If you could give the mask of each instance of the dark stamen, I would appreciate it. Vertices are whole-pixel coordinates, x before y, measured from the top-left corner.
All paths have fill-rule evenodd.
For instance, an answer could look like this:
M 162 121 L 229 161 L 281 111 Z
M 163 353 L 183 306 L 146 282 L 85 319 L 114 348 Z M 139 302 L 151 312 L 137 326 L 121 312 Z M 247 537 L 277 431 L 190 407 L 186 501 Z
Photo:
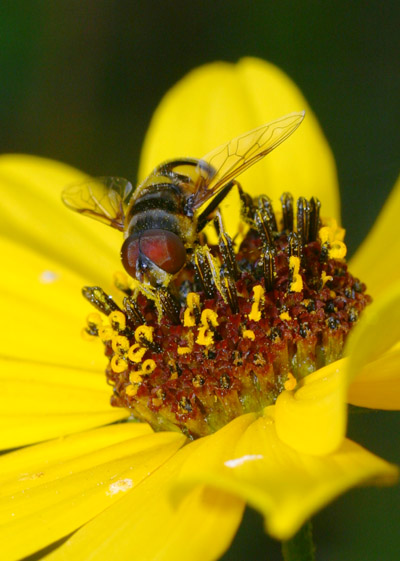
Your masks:
M 161 353 L 162 351 L 161 347 L 155 342 L 148 339 L 146 337 L 143 333 L 139 337 L 139 341 L 142 346 L 147 348 L 156 353 Z
M 239 313 L 239 308 L 236 287 L 234 281 L 229 274 L 225 274 L 221 272 L 221 283 L 224 291 L 224 295 L 228 303 L 233 314 Z
M 213 298 L 215 290 L 215 286 L 213 280 L 212 272 L 210 266 L 206 257 L 202 251 L 202 248 L 197 248 L 194 254 L 193 262 L 199 279 L 203 287 L 204 292 L 208 298 Z
M 273 247 L 274 243 L 273 238 L 271 224 L 269 219 L 266 213 L 256 209 L 254 217 L 257 228 L 262 239 L 264 245 L 268 245 Z
M 101 287 L 96 286 L 94 287 L 83 287 L 82 292 L 83 296 L 98 310 L 108 316 L 111 312 L 116 311 L 121 311 L 117 304 L 116 304 L 111 296 L 106 294 Z
M 298 234 L 294 232 L 293 232 L 288 235 L 287 240 L 288 238 L 288 253 L 289 257 L 294 256 L 301 258 L 302 248 Z
M 254 214 L 255 210 L 253 200 L 250 195 L 243 191 L 239 183 L 237 183 L 240 198 L 241 202 L 241 215 L 244 221 L 249 225 L 254 226 Z
M 270 229 L 274 234 L 278 231 L 275 214 L 273 210 L 272 202 L 269 197 L 265 195 L 261 195 L 258 199 L 258 205 L 260 209 L 264 211 L 264 212 L 268 218 Z
M 310 206 L 308 201 L 304 197 L 300 197 L 297 202 L 297 231 L 299 238 L 300 242 L 303 246 L 307 243 L 309 235 L 310 213 Z
M 180 323 L 179 312 L 180 314 L 180 308 L 179 304 L 168 289 L 165 287 L 161 287 L 157 292 L 158 297 L 165 315 L 169 318 L 172 323 L 176 325 Z
M 266 246 L 262 257 L 263 271 L 265 286 L 265 290 L 268 292 L 272 290 L 274 286 L 274 274 L 275 270 L 274 261 L 274 252 L 270 246 Z
M 219 213 L 214 222 L 219 236 L 219 248 L 221 253 L 222 261 L 227 270 L 229 274 L 234 280 L 238 280 L 239 274 L 235 254 L 233 249 L 233 245 L 232 240 L 224 229 L 222 221 L 222 218 Z
M 147 323 L 139 308 L 137 304 L 132 297 L 125 297 L 123 301 L 126 313 L 128 323 L 132 324 L 133 327 L 140 325 Z
M 312 197 L 310 201 L 310 223 L 308 240 L 309 242 L 316 241 L 318 233 L 320 226 L 320 211 L 321 205 L 320 201 L 316 198 Z
M 280 198 L 282 206 L 283 218 L 283 229 L 289 232 L 293 231 L 294 216 L 293 209 L 293 196 L 289 193 L 283 193 Z

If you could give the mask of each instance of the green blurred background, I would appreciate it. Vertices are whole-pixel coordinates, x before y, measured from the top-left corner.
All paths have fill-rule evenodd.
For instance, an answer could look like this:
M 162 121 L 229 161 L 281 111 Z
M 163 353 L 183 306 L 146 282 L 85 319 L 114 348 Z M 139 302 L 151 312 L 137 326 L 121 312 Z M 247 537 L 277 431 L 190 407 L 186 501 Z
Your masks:
M 258 56 L 273 62 L 287 72 L 301 88 L 317 115 L 335 154 L 342 193 L 343 221 L 348 233 L 349 248 L 352 253 L 371 227 L 400 170 L 400 3 L 396 1 L 313 2 L 309 1 L 189 1 L 24 0 L 2 0 L 0 8 L 0 148 L 2 152 L 26 152 L 61 160 L 94 175 L 117 175 L 135 178 L 141 144 L 153 110 L 165 91 L 194 66 L 218 59 L 234 61 L 245 55 Z M 314 518 L 319 561 L 398 560 L 400 551 L 399 489 L 354 489 Z M 400 432 L 399 415 L 389 412 L 355 413 L 350 414 L 349 435 L 370 449 L 392 461 L 400 463 L 398 436 Z M 280 560 L 279 545 L 264 536 L 260 517 L 249 509 L 242 528 L 225 560 Z

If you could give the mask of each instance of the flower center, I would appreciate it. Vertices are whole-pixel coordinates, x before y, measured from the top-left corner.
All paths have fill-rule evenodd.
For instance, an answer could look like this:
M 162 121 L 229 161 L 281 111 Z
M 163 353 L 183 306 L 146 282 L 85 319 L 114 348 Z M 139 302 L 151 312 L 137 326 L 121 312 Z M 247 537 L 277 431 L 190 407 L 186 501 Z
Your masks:
M 85 332 L 102 340 L 109 363 L 106 372 L 108 383 L 113 386 L 112 405 L 129 409 L 135 418 L 150 423 L 155 430 L 179 430 L 193 438 L 214 432 L 237 416 L 249 412 L 257 412 L 274 403 L 281 391 L 294 388 L 298 380 L 319 368 L 340 358 L 347 334 L 370 299 L 365 293 L 365 285 L 351 275 L 344 260 L 346 249 L 342 239 L 344 233 L 333 220 L 320 220 L 320 201 L 299 198 L 296 210 L 290 193 L 282 195 L 282 212 L 277 217 L 267 196 L 254 201 L 242 192 L 243 218 L 250 228 L 237 248 L 225 231 L 219 214 L 215 221 L 219 244 L 206 244 L 196 247 L 186 265 L 169 286 L 155 289 L 117 275 L 116 285 L 125 295 L 121 307 L 98 287 L 84 287 L 83 294 L 106 318 L 97 313 L 90 314 Z

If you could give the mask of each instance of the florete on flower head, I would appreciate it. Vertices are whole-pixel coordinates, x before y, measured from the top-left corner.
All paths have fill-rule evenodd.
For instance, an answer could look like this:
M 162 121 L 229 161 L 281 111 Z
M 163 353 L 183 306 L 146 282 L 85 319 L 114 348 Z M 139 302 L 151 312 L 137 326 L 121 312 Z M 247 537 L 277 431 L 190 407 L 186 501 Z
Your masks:
M 117 284 L 125 294 L 123 305 L 119 306 L 98 287 L 84 288 L 84 294 L 109 320 L 103 321 L 98 314 L 89 316 L 86 332 L 102 339 L 109 362 L 106 373 L 108 382 L 113 386 L 112 404 L 130 409 L 135 418 L 149 422 L 157 430 L 179 430 L 194 438 L 211 433 L 243 413 L 258 411 L 273 403 L 284 388 L 292 389 L 303 377 L 340 357 L 347 334 L 370 299 L 365 293 L 365 286 L 348 272 L 344 258 L 346 249 L 342 239 L 343 231 L 330 222 L 320 219 L 320 201 L 300 198 L 296 205 L 288 192 L 281 196 L 282 212 L 276 215 L 266 195 L 253 200 L 241 190 L 242 217 L 249 229 L 237 247 L 225 230 L 219 212 L 214 222 L 219 243 L 201 245 L 170 285 L 151 292 L 137 282 L 123 281 L 119 275 Z

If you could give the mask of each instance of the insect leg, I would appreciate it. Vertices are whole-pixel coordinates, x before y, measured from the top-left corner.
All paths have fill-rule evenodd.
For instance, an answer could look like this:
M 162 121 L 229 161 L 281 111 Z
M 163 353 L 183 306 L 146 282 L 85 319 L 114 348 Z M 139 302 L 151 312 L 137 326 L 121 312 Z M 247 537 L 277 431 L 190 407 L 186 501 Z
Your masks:
M 221 201 L 225 198 L 232 188 L 237 182 L 234 180 L 232 180 L 219 192 L 205 209 L 198 217 L 197 230 L 199 232 L 202 230 L 210 219 L 210 214 L 217 208 Z

